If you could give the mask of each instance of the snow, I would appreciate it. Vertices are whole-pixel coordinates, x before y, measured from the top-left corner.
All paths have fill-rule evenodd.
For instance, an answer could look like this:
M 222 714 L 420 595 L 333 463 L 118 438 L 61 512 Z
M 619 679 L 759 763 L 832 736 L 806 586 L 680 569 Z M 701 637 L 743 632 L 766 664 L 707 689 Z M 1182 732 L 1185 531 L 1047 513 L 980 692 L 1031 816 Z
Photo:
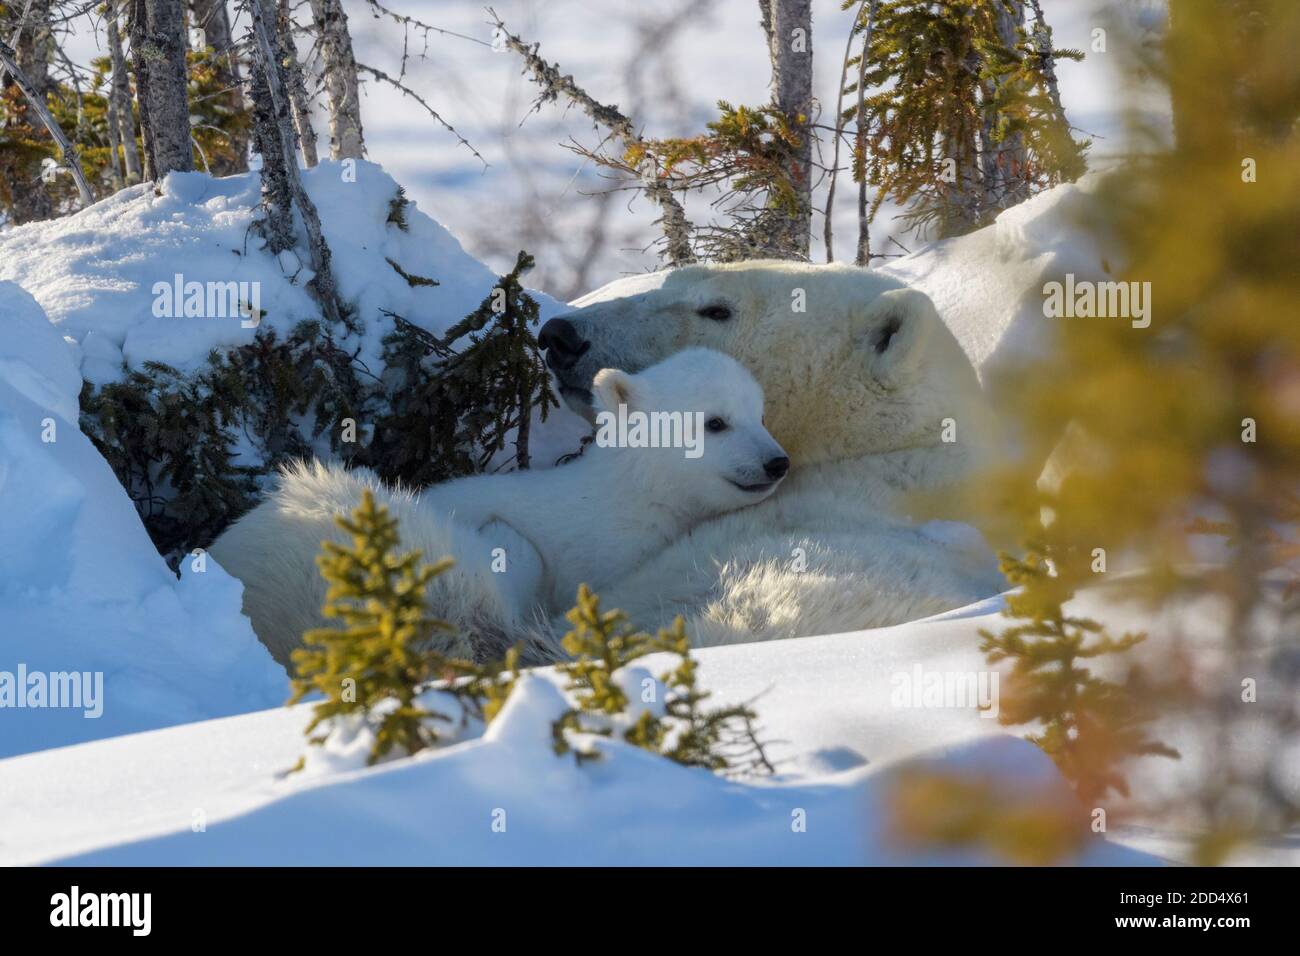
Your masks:
M 251 343 L 258 329 L 241 314 L 208 317 L 174 315 L 172 288 L 179 283 L 246 283 L 266 314 L 260 324 L 284 334 L 300 321 L 320 315 L 305 286 L 312 273 L 293 251 L 275 258 L 261 251 L 262 241 L 251 229 L 260 192 L 256 173 L 217 179 L 197 173 L 170 173 L 161 184 L 130 187 L 74 215 L 0 232 L 0 278 L 16 282 L 39 301 L 58 331 L 81 345 L 83 376 L 97 384 L 120 379 L 124 365 L 135 369 L 152 360 L 188 371 L 202 364 L 210 350 Z M 340 343 L 361 348 L 359 359 L 377 368 L 382 336 L 392 327 L 385 310 L 440 334 L 479 305 L 497 281 L 497 274 L 467 254 L 449 231 L 411 205 L 405 232 L 385 221 L 399 185 L 376 164 L 324 162 L 301 174 L 320 215 L 339 291 L 367 327 L 361 341 Z M 412 286 L 384 261 L 392 259 L 410 274 L 435 279 L 437 286 Z M 562 304 L 537 292 L 542 319 L 563 309 Z
M 77 396 L 81 386 L 72 346 L 62 337 L 33 298 L 11 282 L 0 282 L 0 510 L 6 518 L 0 541 L 0 675 L 80 671 L 92 698 L 95 680 L 102 681 L 103 699 L 82 701 L 86 706 L 35 709 L 9 706 L 0 712 L 0 756 L 273 706 L 286 696 L 286 680 L 240 614 L 240 585 L 214 565 L 176 580 L 150 542 L 130 501 L 105 461 L 77 427 Z
M 889 704 L 896 673 L 914 667 L 980 669 L 973 633 L 998 611 L 993 601 L 958 615 L 880 631 L 700 650 L 701 680 L 723 704 L 754 698 L 778 776 L 732 780 L 672 763 L 619 742 L 590 737 L 603 759 L 580 765 L 551 751 L 550 723 L 568 706 L 556 678 L 549 670 L 527 674 L 487 732 L 410 758 L 366 768 L 346 762 L 311 773 L 285 775 L 302 752 L 308 704 L 8 759 L 0 763 L 0 863 L 173 864 L 796 864 L 845 865 L 877 863 L 954 864 L 998 862 L 978 850 L 919 852 L 896 841 L 888 801 L 899 774 L 919 767 L 986 778 L 1009 802 L 1062 794 L 1063 782 L 1043 753 L 968 708 L 906 709 Z M 1158 860 L 1109 841 L 1095 838 L 1075 863 L 1150 864 Z
M 976 864 L 1002 861 L 982 850 L 922 851 L 900 843 L 891 825 L 890 794 L 900 775 L 918 769 L 984 781 L 1010 806 L 1045 798 L 1065 799 L 1064 782 L 1043 752 L 982 713 L 971 699 L 936 699 L 903 691 L 919 675 L 959 678 L 990 673 L 978 647 L 978 631 L 1003 627 L 1000 597 L 921 621 L 870 631 L 697 650 L 700 682 L 716 704 L 752 703 L 777 775 L 731 780 L 671 763 L 617 741 L 586 737 L 603 759 L 581 765 L 550 751 L 550 724 L 567 706 L 560 679 L 547 669 L 529 672 L 487 732 L 474 721 L 436 750 L 366 768 L 367 733 L 343 732 L 325 748 L 308 748 L 302 735 L 310 704 L 259 712 L 0 759 L 0 864 L 497 864 Z M 1189 828 L 1176 818 L 1127 817 L 1087 843 L 1073 864 L 1148 865 L 1189 859 Z M 1191 728 L 1159 725 L 1155 734 L 1184 753 L 1183 761 L 1143 759 L 1126 769 L 1144 796 L 1176 795 L 1196 773 L 1199 744 Z M 1117 629 L 1167 626 L 1100 589 L 1076 599 L 1070 612 L 1103 617 Z M 1281 844 L 1251 852 L 1236 862 L 1298 863 L 1295 847 Z M 1268 752 L 1268 739 L 1244 734 L 1238 742 L 1242 760 Z M 639 668 L 658 673 L 672 658 L 650 656 L 625 672 L 624 681 L 639 681 Z M 454 704 L 436 690 L 423 702 L 455 717 Z M 1180 624 L 1206 623 L 1213 609 L 1193 605 Z M 1102 803 L 1114 822 L 1131 807 L 1113 796 Z M 1291 783 L 1300 784 L 1299 758 L 1290 765 Z M 307 770 L 286 773 L 305 752 Z M 1157 660 L 1162 648 L 1154 644 L 1143 651 Z

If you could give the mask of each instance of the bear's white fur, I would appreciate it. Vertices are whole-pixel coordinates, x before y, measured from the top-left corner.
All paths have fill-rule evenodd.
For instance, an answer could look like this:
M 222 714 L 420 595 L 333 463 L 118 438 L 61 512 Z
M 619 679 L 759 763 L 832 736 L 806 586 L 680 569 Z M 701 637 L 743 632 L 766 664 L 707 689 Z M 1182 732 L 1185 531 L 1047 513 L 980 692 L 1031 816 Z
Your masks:
M 956 535 L 938 525 L 916 526 L 904 512 L 903 492 L 939 489 L 965 476 L 991 445 L 989 414 L 972 364 L 925 295 L 877 273 L 850 266 L 754 261 L 736 264 L 693 266 L 627 281 L 578 301 L 579 310 L 563 317 L 584 344 L 576 363 L 547 351 L 570 407 L 586 412 L 591 375 L 602 365 L 638 369 L 688 346 L 707 346 L 738 358 L 765 389 L 768 428 L 791 454 L 791 473 L 780 492 L 757 507 L 706 522 L 600 594 L 604 606 L 622 608 L 643 629 L 659 626 L 684 613 L 694 643 L 701 645 L 812 635 L 894 624 L 963 605 L 1001 590 L 1004 583 L 978 534 Z M 566 626 L 558 619 L 549 628 L 552 642 Z
M 430 584 L 430 612 L 457 626 L 445 649 L 477 660 L 496 656 L 535 623 L 572 606 L 580 582 L 599 589 L 626 573 L 702 520 L 765 499 L 778 483 L 788 459 L 764 427 L 762 390 L 738 362 L 718 352 L 697 348 L 681 351 L 633 376 L 610 368 L 595 374 L 592 389 L 602 407 L 615 415 L 666 412 L 690 417 L 691 432 L 676 432 L 692 446 L 622 447 L 597 441 L 575 463 L 552 469 L 466 477 L 414 493 L 388 489 L 370 473 L 317 463 L 288 467 L 267 499 L 229 528 L 210 548 L 218 563 L 244 583 L 244 608 L 264 645 L 287 667 L 304 630 L 324 625 L 320 610 L 326 590 L 315 563 L 323 539 L 344 540 L 334 518 L 355 508 L 368 487 L 398 520 L 402 550 L 418 548 L 429 562 L 448 554 L 458 563 Z M 553 649 L 541 648 L 525 655 L 532 660 L 553 659 Z

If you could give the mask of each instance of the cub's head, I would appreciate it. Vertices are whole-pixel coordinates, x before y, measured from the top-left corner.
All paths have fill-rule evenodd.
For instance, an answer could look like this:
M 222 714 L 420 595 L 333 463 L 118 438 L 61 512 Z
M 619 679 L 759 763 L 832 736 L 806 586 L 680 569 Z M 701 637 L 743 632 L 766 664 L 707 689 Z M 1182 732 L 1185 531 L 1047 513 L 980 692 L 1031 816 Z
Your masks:
M 689 348 L 635 374 L 607 367 L 594 375 L 591 391 L 597 446 L 626 457 L 637 483 L 647 485 L 656 503 L 697 516 L 716 514 L 758 502 L 773 492 L 789 469 L 789 457 L 763 425 L 763 392 L 752 376 L 735 360 L 711 349 Z
M 701 265 L 622 280 L 576 303 L 579 309 L 546 322 L 538 336 L 569 406 L 592 417 L 592 384 L 597 371 L 610 366 L 636 372 L 689 347 L 705 347 L 727 353 L 753 373 L 767 397 L 767 425 L 798 465 L 940 443 L 945 418 L 956 421 L 959 442 L 984 433 L 983 398 L 973 366 L 926 296 L 880 273 L 845 265 L 814 265 L 769 261 Z

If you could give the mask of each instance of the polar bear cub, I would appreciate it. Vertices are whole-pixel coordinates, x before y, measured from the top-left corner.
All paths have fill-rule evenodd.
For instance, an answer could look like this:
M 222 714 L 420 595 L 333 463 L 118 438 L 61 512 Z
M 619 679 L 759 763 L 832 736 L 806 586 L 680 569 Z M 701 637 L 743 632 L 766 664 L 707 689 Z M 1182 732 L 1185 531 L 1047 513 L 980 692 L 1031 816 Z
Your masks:
M 323 539 L 343 540 L 334 518 L 355 508 L 368 487 L 398 520 L 403 549 L 419 548 L 428 562 L 450 554 L 458 564 L 430 585 L 430 612 L 458 626 L 447 651 L 480 659 L 497 654 L 527 628 L 520 626 L 569 608 L 581 582 L 596 588 L 620 578 L 703 520 L 761 501 L 773 492 L 789 468 L 789 458 L 763 426 L 763 392 L 739 362 L 711 349 L 690 348 L 636 374 L 606 368 L 594 376 L 591 391 L 598 410 L 596 440 L 576 462 L 556 468 L 461 478 L 416 493 L 388 488 L 370 472 L 319 463 L 290 465 L 266 500 L 229 528 L 209 549 L 219 563 L 244 583 L 244 608 L 259 638 L 286 668 L 304 630 L 324 624 L 320 611 L 326 588 L 315 563 Z

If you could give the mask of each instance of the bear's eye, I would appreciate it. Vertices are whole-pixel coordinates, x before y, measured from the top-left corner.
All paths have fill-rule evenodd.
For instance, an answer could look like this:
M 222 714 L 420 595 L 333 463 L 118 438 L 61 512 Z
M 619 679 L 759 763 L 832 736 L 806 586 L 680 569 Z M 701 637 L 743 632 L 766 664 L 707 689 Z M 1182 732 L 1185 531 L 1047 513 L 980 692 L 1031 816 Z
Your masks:
M 706 420 L 705 427 L 708 432 L 716 433 L 725 431 L 728 427 L 727 421 L 720 417 L 716 416 Z
M 697 310 L 697 315 L 715 321 L 726 321 L 731 317 L 732 313 L 731 308 L 724 304 L 713 304 L 701 308 Z

